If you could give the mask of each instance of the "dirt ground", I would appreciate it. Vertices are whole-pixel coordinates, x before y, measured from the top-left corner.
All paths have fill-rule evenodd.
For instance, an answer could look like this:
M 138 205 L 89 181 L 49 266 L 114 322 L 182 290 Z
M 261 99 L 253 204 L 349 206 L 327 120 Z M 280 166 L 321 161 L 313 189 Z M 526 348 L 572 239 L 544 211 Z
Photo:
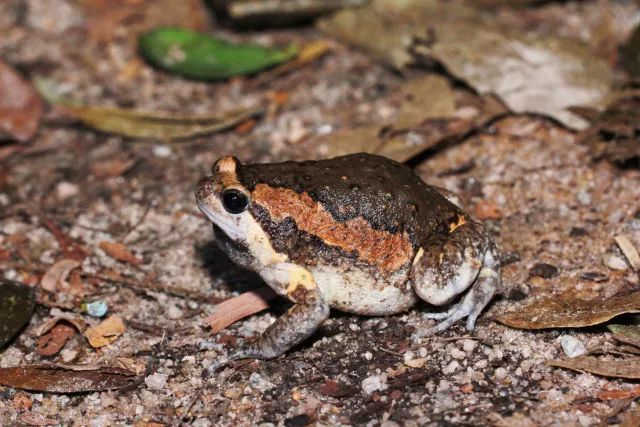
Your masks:
M 256 88 L 249 78 L 211 84 L 184 80 L 156 70 L 141 62 L 126 34 L 117 34 L 111 43 L 97 47 L 73 26 L 83 19 L 76 2 L 57 0 L 41 1 L 0 1 L 0 56 L 31 78 L 40 77 L 56 83 L 63 94 L 87 104 L 116 105 L 155 111 L 202 113 L 263 104 L 268 113 L 253 126 L 176 143 L 144 142 L 109 135 L 66 123 L 51 110 L 29 148 L 0 162 L 0 245 L 11 253 L 0 261 L 3 278 L 35 284 L 51 265 L 63 258 L 61 247 L 45 223 L 52 222 L 88 251 L 81 268 L 87 296 L 106 302 L 110 314 L 125 319 L 126 331 L 110 345 L 95 350 L 77 333 L 56 356 L 39 356 L 33 327 L 63 311 L 74 311 L 75 296 L 57 295 L 52 302 L 39 304 L 28 328 L 0 354 L 0 368 L 42 362 L 123 365 L 141 370 L 141 382 L 129 389 L 79 394 L 33 393 L 0 386 L 0 425 L 25 424 L 17 396 L 26 396 L 32 412 L 43 414 L 51 425 L 195 425 L 384 425 L 488 425 L 511 426 L 560 425 L 640 425 L 635 398 L 607 399 L 596 397 L 604 390 L 635 390 L 638 382 L 597 376 L 549 367 L 544 361 L 565 358 L 559 337 L 570 334 L 590 350 L 605 352 L 616 347 L 605 327 L 532 331 L 512 329 L 492 320 L 497 315 L 541 295 L 570 290 L 584 297 L 606 297 L 638 289 L 639 277 L 630 267 L 615 271 L 603 263 L 603 254 L 623 258 L 612 238 L 621 233 L 640 243 L 640 170 L 594 160 L 586 146 L 577 143 L 577 133 L 541 115 L 509 114 L 444 148 L 431 151 L 414 162 L 415 170 L 428 182 L 458 192 L 472 216 L 488 205 L 494 210 L 485 223 L 503 253 L 503 279 L 510 290 L 488 308 L 471 334 L 460 324 L 440 335 L 414 343 L 409 338 L 427 304 L 400 315 L 374 319 L 335 312 L 316 335 L 278 360 L 237 362 L 206 381 L 201 370 L 226 350 L 261 332 L 287 308 L 288 302 L 278 299 L 268 311 L 248 317 L 213 337 L 204 320 L 222 300 L 263 285 L 259 278 L 232 265 L 214 245 L 211 226 L 195 208 L 193 188 L 220 155 L 233 154 L 248 163 L 323 157 L 322 146 L 307 144 L 301 136 L 378 121 L 399 108 L 387 100 L 408 76 L 401 76 L 359 51 L 340 44 L 318 62 Z M 311 40 L 320 36 L 316 29 L 300 28 L 233 36 L 270 42 Z M 121 241 L 143 261 L 136 265 L 115 260 L 99 247 L 102 241 Z M 114 161 L 131 163 L 121 174 L 100 173 L 100 166 Z M 411 69 L 409 78 L 423 72 Z M 281 104 L 277 94 L 288 94 Z

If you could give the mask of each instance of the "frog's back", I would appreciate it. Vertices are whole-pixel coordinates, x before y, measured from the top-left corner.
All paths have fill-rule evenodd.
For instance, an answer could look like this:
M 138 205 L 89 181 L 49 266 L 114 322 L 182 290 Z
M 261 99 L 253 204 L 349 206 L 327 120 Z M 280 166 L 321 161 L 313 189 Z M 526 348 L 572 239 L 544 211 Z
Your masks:
M 449 224 L 457 218 L 461 211 L 435 190 L 424 182 L 409 168 L 402 164 L 381 156 L 359 153 L 326 160 L 267 164 L 242 165 L 239 171 L 240 180 L 252 191 L 258 184 L 266 184 L 272 187 L 291 189 L 299 194 L 306 193 L 315 201 L 321 204 L 337 222 L 345 222 L 358 217 L 365 219 L 374 229 L 394 233 L 406 233 L 415 248 L 422 245 L 429 237 L 441 232 L 446 233 Z

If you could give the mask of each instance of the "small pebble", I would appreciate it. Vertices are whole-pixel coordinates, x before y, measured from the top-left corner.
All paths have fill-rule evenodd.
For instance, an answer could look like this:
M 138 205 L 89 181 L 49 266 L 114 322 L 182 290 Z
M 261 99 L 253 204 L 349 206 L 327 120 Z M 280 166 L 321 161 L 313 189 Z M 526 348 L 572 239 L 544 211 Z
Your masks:
M 603 282 L 607 280 L 608 280 L 608 276 L 605 274 L 600 272 L 594 271 L 588 271 L 586 272 L 581 272 L 579 276 L 581 278 L 585 280 L 596 282 Z
M 152 148 L 152 152 L 156 157 L 165 158 L 169 157 L 172 155 L 172 151 L 170 147 L 166 145 L 156 145 Z
M 587 205 L 591 204 L 592 200 L 591 196 L 587 190 L 583 189 L 578 192 L 577 197 L 578 201 L 583 205 Z
M 410 351 L 406 351 L 403 355 L 403 358 L 405 363 L 415 358 L 415 354 L 413 351 L 409 350 Z
M 150 375 L 145 378 L 145 382 L 148 388 L 154 390 L 160 390 L 164 388 L 166 384 L 167 380 L 167 375 L 165 374 L 157 373 Z
M 503 379 L 506 377 L 508 373 L 506 369 L 502 367 L 500 367 L 495 370 L 494 374 L 497 379 Z
M 264 392 L 275 387 L 275 385 L 270 381 L 266 379 L 259 374 L 255 372 L 249 376 L 249 382 L 252 387 Z
M 58 183 L 56 187 L 56 195 L 59 201 L 63 201 L 67 199 L 77 195 L 79 192 L 79 186 L 69 182 L 63 181 Z
M 449 374 L 453 373 L 456 369 L 460 367 L 460 364 L 455 360 L 451 362 L 448 365 L 443 368 L 442 372 L 445 374 Z
M 364 354 L 363 352 L 363 356 L 367 361 L 372 360 L 372 359 L 373 356 L 371 352 L 365 352 Z
M 367 394 L 371 394 L 375 391 L 380 391 L 384 390 L 388 388 L 387 381 L 387 375 L 385 374 L 370 376 L 364 379 L 361 383 L 362 390 Z
M 176 320 L 181 318 L 183 317 L 183 313 L 181 309 L 174 304 L 172 304 L 167 308 L 166 313 L 167 317 L 172 320 Z
M 464 340 L 463 341 L 463 350 L 468 353 L 471 353 L 475 348 L 477 344 L 476 340 L 466 339 Z
M 559 271 L 557 267 L 553 265 L 546 263 L 538 263 L 533 266 L 529 271 L 530 276 L 536 277 L 541 277 L 547 279 L 552 278 L 558 275 Z
M 603 256 L 603 263 L 609 268 L 613 270 L 623 271 L 628 268 L 626 261 L 622 258 L 612 253 L 605 253 Z
M 570 335 L 563 335 L 559 337 L 560 343 L 566 356 L 570 358 L 580 356 L 586 354 L 586 350 L 585 345 L 581 341 L 574 337 Z
M 454 347 L 451 351 L 450 353 L 453 358 L 456 359 L 460 360 L 466 358 L 466 353 L 463 351 L 462 351 L 456 347 Z
M 87 314 L 93 317 L 98 317 L 98 318 L 102 317 L 106 314 L 108 310 L 108 306 L 103 300 L 98 300 L 93 302 L 83 304 L 82 307 Z
M 78 351 L 74 350 L 70 350 L 64 349 L 59 352 L 62 358 L 62 360 L 66 363 L 68 363 L 74 360 L 78 355 Z

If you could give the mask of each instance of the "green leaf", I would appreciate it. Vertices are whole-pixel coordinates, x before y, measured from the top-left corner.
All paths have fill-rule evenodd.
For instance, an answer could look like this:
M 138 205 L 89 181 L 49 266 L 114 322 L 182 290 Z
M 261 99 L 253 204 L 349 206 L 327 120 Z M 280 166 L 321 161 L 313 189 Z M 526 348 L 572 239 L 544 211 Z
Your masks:
M 181 28 L 171 27 L 162 27 L 150 31 L 141 35 L 139 39 L 139 48 L 144 58 L 153 65 L 176 74 L 189 78 L 207 80 L 219 80 L 237 76 L 254 74 L 260 71 L 288 61 L 294 58 L 298 52 L 298 48 L 292 44 L 284 49 L 273 49 L 254 44 L 237 44 L 205 34 Z
M 16 335 L 25 325 L 31 317 L 35 307 L 35 292 L 31 287 L 15 282 L 7 280 L 0 280 L 0 349 Z

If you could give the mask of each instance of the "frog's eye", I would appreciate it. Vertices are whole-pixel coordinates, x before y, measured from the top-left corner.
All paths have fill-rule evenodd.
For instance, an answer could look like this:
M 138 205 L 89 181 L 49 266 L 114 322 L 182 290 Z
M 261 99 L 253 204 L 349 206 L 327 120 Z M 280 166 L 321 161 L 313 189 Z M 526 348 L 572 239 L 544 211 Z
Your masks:
M 245 211 L 249 204 L 249 200 L 246 194 L 236 189 L 226 189 L 222 194 L 222 202 L 224 207 L 229 213 L 236 214 L 243 213 L 241 212 Z

